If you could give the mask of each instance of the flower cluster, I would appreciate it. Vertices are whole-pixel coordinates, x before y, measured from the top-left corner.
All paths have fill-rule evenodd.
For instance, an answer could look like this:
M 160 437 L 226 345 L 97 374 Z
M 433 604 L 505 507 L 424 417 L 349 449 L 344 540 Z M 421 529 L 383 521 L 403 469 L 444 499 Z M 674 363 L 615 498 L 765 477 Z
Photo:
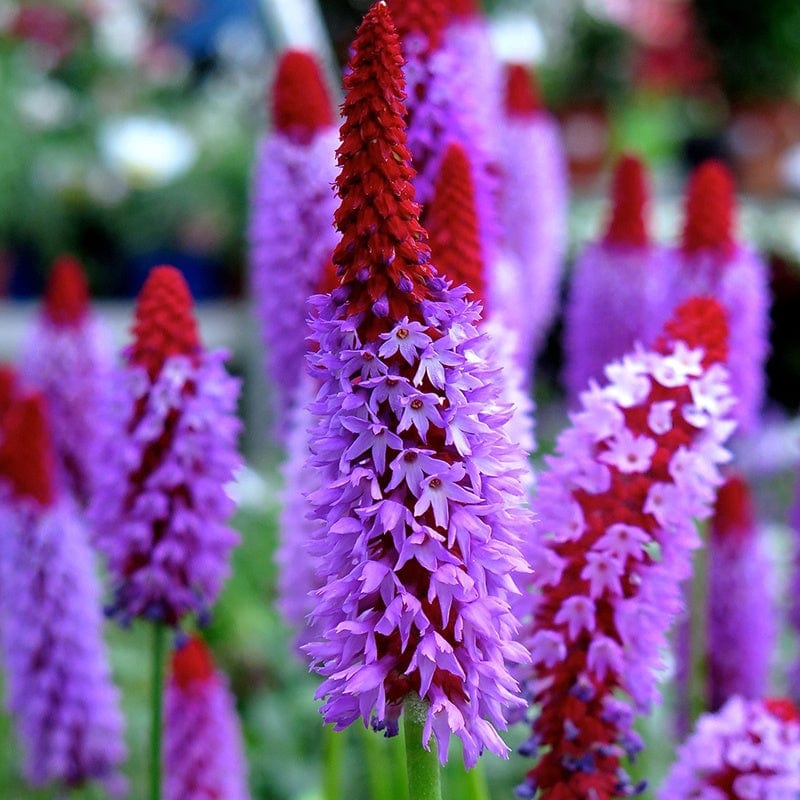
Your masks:
M 63 256 L 55 261 L 49 278 L 42 312 L 38 318 L 25 345 L 20 363 L 21 374 L 24 379 L 41 390 L 47 399 L 51 426 L 61 479 L 73 496 L 83 503 L 89 500 L 98 468 L 98 440 L 97 419 L 108 394 L 107 385 L 112 366 L 112 353 L 107 330 L 90 311 L 86 279 L 81 265 L 73 258 Z
M 775 622 L 776 612 L 772 582 L 773 567 L 765 552 L 755 521 L 749 487 L 741 475 L 731 475 L 720 489 L 710 529 L 708 584 L 708 683 L 710 708 L 715 711 L 734 694 L 752 700 L 764 696 L 768 685 L 771 658 L 776 637 Z
M 125 353 L 127 363 L 116 372 L 114 404 L 107 417 L 112 434 L 105 457 L 105 469 L 90 510 L 97 546 L 106 556 L 116 593 L 111 611 L 123 621 L 139 616 L 173 624 L 188 613 L 204 614 L 215 601 L 228 570 L 227 557 L 238 537 L 226 523 L 235 507 L 225 488 L 241 461 L 236 449 L 240 424 L 234 412 L 240 384 L 224 371 L 225 352 L 205 352 L 198 341 L 189 291 L 180 273 L 172 267 L 158 267 L 151 272 L 138 299 L 134 331 L 135 341 Z
M 558 124 L 543 106 L 527 68 L 515 63 L 505 68 L 505 99 L 500 128 L 502 132 L 498 149 L 500 176 L 500 215 L 505 245 L 519 263 L 521 283 L 515 290 L 526 300 L 526 312 L 520 326 L 520 356 L 522 363 L 529 365 L 542 345 L 547 331 L 556 313 L 562 269 L 567 243 L 567 209 L 568 191 L 565 153 Z
M 678 758 L 657 793 L 657 800 L 792 800 L 800 795 L 800 714 L 789 701 L 779 699 L 747 700 L 734 695 L 717 713 L 701 715 L 696 730 L 678 750 Z
M 261 139 L 256 161 L 248 236 L 250 249 L 251 281 L 255 307 L 267 356 L 267 371 L 275 396 L 275 433 L 281 440 L 289 428 L 289 416 L 303 372 L 306 347 L 306 300 L 316 289 L 338 238 L 332 222 L 337 199 L 332 188 L 336 174 L 335 153 L 338 139 L 333 110 L 319 66 L 310 54 L 290 49 L 280 57 L 273 92 L 273 130 Z
M 673 264 L 665 249 L 650 242 L 646 222 L 648 191 L 644 164 L 633 156 L 623 156 L 617 164 L 612 185 L 612 210 L 605 237 L 600 241 L 591 243 L 579 254 L 572 272 L 569 301 L 565 311 L 565 383 L 571 398 L 577 399 L 591 378 L 600 378 L 605 364 L 624 355 L 638 341 L 652 341 L 672 311 Z
M 23 395 L 13 384 L 10 373 L 4 371 L 0 385 L 0 578 L 0 640 L 5 673 L 7 703 L 24 750 L 26 778 L 34 785 L 57 784 L 62 788 L 73 788 L 98 779 L 113 797 L 123 794 L 126 786 L 119 770 L 126 754 L 118 693 L 112 681 L 106 650 L 103 642 L 100 591 L 87 533 L 72 499 L 61 494 L 55 481 L 56 461 L 46 421 L 44 398 L 39 394 Z
M 316 420 L 311 439 L 313 453 L 307 468 L 320 471 L 321 488 L 309 496 L 315 518 L 324 523 L 313 546 L 322 579 L 312 620 L 324 636 L 305 648 L 325 680 L 319 690 L 324 718 L 341 729 L 358 719 L 395 734 L 404 699 L 417 694 L 427 708 L 422 744 L 436 737 L 441 762 L 446 761 L 451 732 L 463 741 L 465 763 L 472 766 L 484 747 L 503 755 L 508 751 L 495 729 L 505 727 L 505 710 L 519 705 L 518 688 L 506 664 L 525 660 L 525 652 L 514 640 L 518 626 L 508 604 L 517 591 L 514 577 L 527 570 L 519 550 L 521 536 L 531 525 L 520 484 L 519 452 L 502 433 L 511 409 L 500 411 L 494 371 L 481 359 L 478 308 L 466 300 L 467 288 L 451 289 L 430 264 L 413 192 L 403 123 L 401 59 L 398 40 L 385 6 L 378 3 L 368 12 L 357 36 L 346 85 L 339 182 L 342 205 L 336 215 L 343 243 L 334 256 L 343 284 L 329 296 L 316 297 L 312 331 L 319 350 L 309 356 L 310 372 L 322 385 L 311 408 Z M 365 186 L 370 189 L 371 203 L 364 202 Z M 374 126 L 373 114 L 380 114 L 381 127 Z
M 166 775 L 164 790 L 164 800 L 207 800 L 212 797 L 227 800 L 248 800 L 247 773 L 243 744 L 234 701 L 224 677 L 214 666 L 211 655 L 203 641 L 195 636 L 180 645 L 173 655 L 170 674 L 165 692 L 165 732 L 163 757 Z
M 698 167 L 691 177 L 687 190 L 685 222 L 672 302 L 679 302 L 689 296 L 703 294 L 714 296 L 725 308 L 730 318 L 730 350 L 737 355 L 731 362 L 731 385 L 737 400 L 735 415 L 742 433 L 752 432 L 757 423 L 765 392 L 765 363 L 769 348 L 768 337 L 770 299 L 767 267 L 761 257 L 749 247 L 734 240 L 734 222 L 735 202 L 733 178 L 721 162 L 709 161 Z
M 533 618 L 527 643 L 535 666 L 529 684 L 533 702 L 540 708 L 526 752 L 533 754 L 539 745 L 547 746 L 517 792 L 522 796 L 560 800 L 625 796 L 635 793 L 619 763 L 623 754 L 633 755 L 642 745 L 631 727 L 634 710 L 646 712 L 657 697 L 655 681 L 667 628 L 682 606 L 679 582 L 690 574 L 690 551 L 700 543 L 692 520 L 709 516 L 721 476 L 717 466 L 730 458 L 723 445 L 735 425 L 726 418 L 733 403 L 723 362 L 727 353 L 727 327 L 722 309 L 711 299 L 693 299 L 679 307 L 653 350 L 639 349 L 606 367 L 607 385 L 592 384 L 581 396 L 581 409 L 571 414 L 572 426 L 559 436 L 556 455 L 547 460 L 549 469 L 541 475 L 535 509 L 540 514 L 542 535 L 530 544 L 529 558 L 533 569 Z M 631 698 L 634 709 L 617 694 L 620 688 Z

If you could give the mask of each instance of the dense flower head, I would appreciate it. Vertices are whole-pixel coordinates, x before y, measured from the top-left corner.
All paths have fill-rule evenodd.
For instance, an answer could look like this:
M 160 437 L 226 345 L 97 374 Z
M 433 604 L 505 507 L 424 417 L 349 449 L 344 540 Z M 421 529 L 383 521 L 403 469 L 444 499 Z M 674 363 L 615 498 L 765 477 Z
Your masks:
M 41 395 L 26 393 L 16 385 L 0 421 L 0 607 L 0 642 L 5 673 L 7 703 L 24 753 L 26 778 L 35 785 L 56 784 L 65 789 L 98 779 L 115 797 L 125 789 L 119 769 L 124 758 L 123 721 L 102 638 L 100 592 L 86 530 L 71 500 L 60 495 L 52 481 L 54 459 Z
M 97 422 L 101 407 L 107 400 L 112 358 L 110 337 L 104 324 L 91 312 L 85 275 L 78 261 L 68 256 L 56 260 L 49 278 L 42 311 L 34 322 L 24 346 L 19 368 L 24 380 L 41 391 L 47 400 L 51 429 L 57 457 L 59 477 L 71 494 L 83 504 L 87 502 L 93 490 L 97 470 L 102 468 L 97 457 L 102 431 L 98 429 Z
M 428 250 L 414 234 L 420 228 L 416 219 L 404 216 L 379 220 L 378 238 L 386 227 L 412 248 L 406 261 L 410 291 L 401 310 L 387 303 L 381 310 L 381 327 L 363 324 L 376 316 L 373 309 L 350 299 L 364 295 L 363 285 L 351 279 L 328 296 L 315 297 L 312 338 L 319 348 L 309 356 L 310 374 L 321 384 L 310 409 L 316 420 L 310 436 L 312 455 L 306 468 L 320 474 L 320 488 L 309 495 L 313 517 L 322 523 L 310 550 L 319 562 L 320 584 L 311 621 L 323 635 L 304 648 L 325 680 L 318 691 L 325 719 L 340 730 L 358 719 L 390 735 L 396 733 L 404 699 L 417 693 L 427 708 L 423 744 L 436 737 L 441 762 L 446 761 L 452 732 L 462 740 L 466 764 L 472 765 L 485 747 L 501 755 L 508 751 L 495 729 L 505 727 L 506 710 L 520 705 L 518 687 L 506 664 L 526 659 L 523 649 L 513 641 L 517 626 L 509 602 L 518 592 L 515 576 L 527 570 L 518 547 L 532 520 L 524 507 L 520 450 L 510 444 L 503 431 L 512 411 L 500 401 L 497 372 L 480 357 L 485 339 L 476 331 L 480 308 L 466 299 L 467 287 L 450 288 L 428 261 Z M 354 87 L 364 86 L 357 73 L 363 70 L 380 86 L 397 70 L 396 41 L 384 6 L 377 4 L 368 12 L 357 37 L 350 76 Z M 352 163 L 364 165 L 358 182 L 352 172 L 343 201 L 357 208 L 383 166 L 352 152 Z M 350 254 L 351 261 L 368 265 L 368 277 L 390 273 L 379 285 L 392 282 L 390 266 L 378 254 L 362 249 Z M 349 237 L 348 226 L 361 224 L 356 216 L 338 215 L 343 237 L 363 249 L 370 240 Z M 401 80 L 397 80 L 382 112 L 400 113 Z M 403 126 L 390 123 L 401 143 Z M 405 185 L 396 183 L 396 196 L 405 196 Z M 402 162 L 403 174 L 412 177 L 407 162 Z M 359 146 L 370 152 L 369 137 Z M 384 47 L 373 48 L 380 35 Z
M 635 156 L 626 153 L 618 160 L 613 174 L 611 191 L 612 195 L 611 214 L 607 228 L 605 239 L 607 243 L 637 247 L 645 247 L 648 243 L 648 235 L 645 217 L 649 194 L 645 169 L 643 162 Z
M 528 117 L 542 111 L 544 106 L 539 89 L 538 83 L 528 66 L 518 63 L 510 63 L 505 65 L 505 87 L 504 108 L 509 117 Z
M 398 36 L 402 39 L 409 35 L 418 36 L 420 41 L 420 48 L 426 51 L 432 51 L 440 48 L 447 12 L 445 0 L 389 0 L 389 7 L 391 14 L 391 18 Z
M 764 549 L 755 520 L 749 486 L 740 474 L 730 475 L 719 491 L 710 528 L 708 567 L 708 693 L 711 710 L 716 710 L 733 695 L 756 700 L 764 695 L 768 686 L 771 659 L 776 639 L 776 623 L 777 613 L 772 582 L 774 569 Z
M 539 745 L 546 747 L 517 793 L 555 800 L 622 797 L 637 793 L 620 766 L 623 754 L 633 755 L 642 745 L 631 727 L 634 711 L 647 712 L 658 696 L 655 684 L 668 626 L 682 607 L 679 582 L 689 575 L 691 550 L 700 545 L 693 519 L 708 517 L 721 477 L 718 466 L 731 457 L 722 445 L 735 426 L 726 418 L 732 405 L 727 370 L 717 358 L 727 328 L 723 310 L 711 299 L 698 299 L 679 308 L 654 349 L 639 348 L 605 368 L 607 383 L 602 387 L 593 381 L 581 397 L 581 407 L 570 415 L 573 425 L 559 436 L 556 455 L 547 459 L 548 470 L 541 475 L 534 510 L 540 515 L 542 535 L 530 543 L 529 559 L 533 568 L 533 616 L 527 640 L 534 667 L 529 684 L 533 702 L 541 709 L 533 722 L 533 738 L 524 751 L 534 755 Z
M 483 11 L 480 0 L 446 0 L 447 11 L 451 18 L 472 18 L 482 16 Z
M 276 129 L 294 141 L 307 144 L 316 132 L 334 125 L 334 116 L 333 105 L 318 62 L 312 54 L 301 50 L 290 49 L 283 52 L 278 61 L 277 70 L 272 91 L 272 117 Z
M 336 155 L 338 132 L 335 126 L 331 100 L 327 94 L 320 67 L 309 53 L 289 50 L 282 57 L 273 88 L 275 127 L 263 135 L 258 143 L 254 167 L 248 235 L 251 285 L 255 311 L 265 352 L 265 369 L 273 399 L 275 439 L 284 442 L 304 369 L 307 299 L 315 293 L 339 237 L 332 223 L 337 201 L 333 186 L 337 173 Z
M 138 615 L 172 624 L 190 612 L 203 615 L 215 601 L 228 570 L 227 557 L 238 537 L 226 524 L 235 507 L 225 488 L 241 461 L 236 449 L 240 424 L 234 413 L 240 382 L 228 376 L 224 368 L 225 352 L 206 352 L 199 343 L 192 314 L 191 297 L 177 270 L 164 266 L 151 272 L 138 302 L 133 344 L 126 351 L 126 362 L 114 375 L 115 397 L 106 419 L 110 433 L 105 454 L 105 468 L 90 508 L 98 548 L 106 555 L 116 594 L 111 611 L 123 621 Z
M 591 378 L 600 378 L 605 364 L 624 355 L 636 342 L 653 340 L 674 309 L 672 292 L 675 270 L 674 262 L 665 248 L 649 242 L 646 219 L 648 189 L 644 163 L 632 156 L 623 156 L 617 164 L 612 181 L 611 213 L 605 236 L 586 245 L 578 255 L 571 274 L 569 298 L 565 313 L 565 382 L 570 398 L 576 399 Z
M 233 696 L 228 688 L 226 679 L 215 667 L 210 651 L 199 637 L 193 636 L 178 646 L 172 657 L 170 674 L 166 688 L 164 751 L 165 781 L 164 800 L 208 800 L 213 797 L 228 800 L 246 800 L 250 797 L 247 785 L 247 774 L 242 739 Z
M 734 245 L 734 213 L 735 209 L 734 182 L 729 170 L 722 162 L 713 159 L 704 162 L 692 173 L 687 189 L 685 219 L 682 243 L 683 250 L 690 253 L 711 248 L 727 254 Z
M 77 326 L 85 317 L 89 309 L 89 296 L 87 280 L 83 268 L 78 260 L 68 255 L 63 255 L 55 260 L 49 276 L 44 301 L 44 311 L 49 321 L 56 326 Z
M 797 710 L 789 701 L 781 699 L 749 700 L 734 695 L 717 713 L 704 714 L 698 720 L 695 732 L 678 749 L 677 759 L 657 793 L 658 800 L 793 800 L 800 794 L 800 721 Z

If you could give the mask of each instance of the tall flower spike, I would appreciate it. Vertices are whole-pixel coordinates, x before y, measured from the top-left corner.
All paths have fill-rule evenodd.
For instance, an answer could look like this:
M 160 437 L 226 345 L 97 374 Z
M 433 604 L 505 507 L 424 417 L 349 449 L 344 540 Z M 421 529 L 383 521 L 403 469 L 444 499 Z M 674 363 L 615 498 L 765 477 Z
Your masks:
M 517 63 L 505 67 L 505 104 L 501 119 L 498 155 L 500 174 L 501 221 L 506 246 L 519 262 L 522 284 L 515 290 L 524 297 L 525 312 L 521 329 L 521 353 L 524 363 L 530 364 L 541 347 L 556 313 L 567 243 L 567 215 L 568 189 L 566 161 L 561 133 L 555 118 L 544 109 L 532 83 L 532 77 L 528 68 Z
M 178 270 L 164 266 L 152 270 L 138 298 L 133 343 L 124 353 L 124 362 L 114 377 L 116 395 L 107 420 L 111 433 L 104 457 L 105 470 L 90 508 L 97 546 L 107 558 L 116 596 L 110 611 L 123 622 L 137 616 L 173 624 L 189 613 L 204 614 L 216 599 L 228 570 L 228 554 L 238 537 L 226 523 L 235 507 L 225 488 L 241 461 L 236 449 L 240 424 L 234 413 L 240 384 L 224 371 L 225 352 L 206 352 L 199 343 L 189 290 Z
M 332 188 L 336 175 L 335 153 L 338 141 L 333 108 L 319 65 L 310 53 L 289 49 L 280 57 L 273 89 L 273 129 L 262 137 L 258 145 L 254 170 L 248 235 L 250 256 L 250 278 L 255 310 L 266 355 L 265 366 L 274 400 L 274 436 L 280 441 L 284 440 L 297 389 L 303 375 L 306 346 L 306 299 L 314 293 L 337 240 L 333 219 L 336 199 Z
M 791 800 L 800 794 L 800 717 L 797 710 L 789 701 L 781 699 L 748 700 L 734 695 L 717 713 L 701 715 L 696 730 L 678 750 L 677 759 L 657 793 L 658 800 L 727 800 L 731 798 L 763 798 L 770 800 Z
M 103 642 L 100 591 L 87 534 L 72 500 L 60 494 L 54 478 L 54 455 L 46 421 L 44 400 L 40 394 L 23 395 L 4 380 L 9 389 L 0 423 L 0 575 L 2 582 L 0 589 L 0 645 L 5 673 L 7 702 L 25 756 L 25 776 L 35 786 L 56 785 L 62 789 L 78 787 L 90 781 L 100 781 L 113 797 L 123 794 L 126 786 L 119 769 L 126 756 L 118 692 L 112 682 L 107 653 Z
M 322 522 L 312 550 L 320 565 L 320 584 L 311 621 L 324 635 L 306 647 L 316 670 L 326 677 L 319 690 L 324 718 L 340 730 L 358 719 L 394 735 L 404 700 L 417 693 L 426 707 L 423 746 L 435 736 L 441 761 L 446 761 L 451 732 L 462 738 L 465 762 L 471 766 L 485 747 L 501 755 L 508 751 L 495 730 L 504 727 L 506 710 L 521 704 L 507 664 L 526 658 L 521 647 L 512 642 L 517 626 L 508 604 L 517 591 L 514 575 L 527 570 L 518 548 L 531 523 L 520 486 L 520 453 L 501 432 L 511 409 L 498 410 L 497 371 L 482 360 L 477 307 L 465 299 L 467 288 L 450 289 L 430 265 L 413 193 L 403 119 L 400 47 L 385 4 L 376 4 L 367 13 L 357 35 L 346 87 L 339 181 L 342 205 L 337 215 L 343 243 L 334 256 L 344 283 L 329 296 L 316 297 L 312 339 L 319 347 L 309 358 L 310 372 L 322 384 L 310 409 L 315 418 L 308 469 L 318 471 L 322 488 L 308 496 L 314 518 Z
M 758 254 L 747 245 L 736 241 L 734 230 L 735 197 L 733 180 L 725 166 L 719 162 L 710 161 L 700 165 L 690 179 L 687 192 L 685 221 L 682 245 L 677 255 L 677 267 L 672 299 L 676 303 L 694 294 L 707 294 L 715 297 L 726 309 L 730 316 L 731 352 L 737 355 L 730 365 L 732 387 L 738 401 L 736 416 L 741 433 L 751 433 L 757 425 L 765 393 L 765 363 L 769 348 L 768 338 L 770 297 L 767 266 Z
M 34 323 L 20 358 L 19 368 L 22 378 L 43 392 L 47 399 L 52 433 L 61 481 L 81 504 L 89 502 L 99 467 L 98 456 L 102 435 L 96 424 L 102 408 L 108 401 L 109 376 L 112 366 L 112 353 L 109 335 L 105 325 L 91 312 L 86 278 L 79 261 L 65 255 L 55 261 L 49 278 L 42 311 Z
M 199 637 L 194 636 L 179 646 L 172 656 L 171 669 L 165 692 L 165 728 L 163 757 L 165 769 L 164 800 L 206 800 L 211 797 L 229 800 L 248 800 L 247 774 L 243 743 L 234 700 L 223 674 L 216 669 L 207 646 Z
M 655 684 L 668 627 L 682 606 L 679 582 L 690 574 L 690 552 L 700 544 L 693 519 L 708 517 L 721 476 L 717 466 L 730 458 L 723 445 L 735 425 L 726 418 L 732 404 L 727 371 L 720 361 L 725 357 L 726 324 L 723 310 L 711 299 L 693 299 L 679 308 L 653 350 L 638 349 L 606 367 L 607 385 L 592 383 L 581 396 L 581 409 L 571 414 L 572 426 L 558 438 L 556 455 L 548 460 L 548 470 L 540 476 L 535 511 L 539 512 L 541 537 L 531 542 L 529 560 L 533 569 L 533 608 L 527 643 L 534 665 L 529 684 L 533 701 L 540 709 L 524 753 L 535 754 L 539 745 L 546 748 L 518 791 L 519 796 L 557 800 L 623 797 L 637 793 L 621 766 L 622 755 L 632 756 L 643 746 L 631 727 L 634 712 L 646 713 L 658 695 Z M 620 690 L 632 699 L 630 704 L 619 695 Z
M 773 595 L 772 577 L 774 570 L 764 550 L 755 519 L 749 487 L 741 475 L 732 475 L 720 489 L 710 530 L 708 592 L 708 685 L 711 711 L 718 710 L 733 694 L 749 699 L 756 699 L 764 696 L 768 687 L 770 664 L 775 643 L 777 610 Z
M 652 341 L 673 309 L 672 294 L 675 266 L 664 247 L 650 243 L 646 224 L 649 193 L 645 164 L 635 156 L 625 155 L 617 163 L 612 182 L 611 212 L 605 235 L 599 240 L 588 244 L 579 255 L 572 272 L 568 303 L 565 312 L 565 383 L 570 398 L 575 402 L 591 378 L 600 378 L 607 363 L 624 355 L 636 341 Z

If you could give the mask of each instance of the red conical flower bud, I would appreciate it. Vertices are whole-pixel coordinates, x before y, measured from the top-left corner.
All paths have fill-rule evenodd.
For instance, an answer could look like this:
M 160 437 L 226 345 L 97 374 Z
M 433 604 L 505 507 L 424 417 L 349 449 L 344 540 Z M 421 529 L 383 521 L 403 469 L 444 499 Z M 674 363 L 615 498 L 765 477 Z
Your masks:
M 81 322 L 88 312 L 89 295 L 86 277 L 80 262 L 71 256 L 63 255 L 56 259 L 50 273 L 44 299 L 44 310 L 46 315 L 53 324 L 61 326 L 74 326 Z
M 648 190 L 644 163 L 635 156 L 626 154 L 619 159 L 615 168 L 612 184 L 612 210 L 605 239 L 607 243 L 637 247 L 644 247 L 649 243 L 645 216 L 648 199 Z
M 159 266 L 151 271 L 138 296 L 133 329 L 134 342 L 129 352 L 130 364 L 145 366 L 152 380 L 158 375 L 165 360 L 172 355 L 194 355 L 199 347 L 199 337 L 193 313 L 193 302 L 188 286 L 179 270 L 169 266 Z
M 700 165 L 691 175 L 687 190 L 685 220 L 682 247 L 687 252 L 694 252 L 704 249 L 716 249 L 727 253 L 734 244 L 734 213 L 735 207 L 734 182 L 729 170 L 721 161 L 709 160 Z
M 447 0 L 448 12 L 450 17 L 464 17 L 468 18 L 482 16 L 483 10 L 480 0 Z
M 428 209 L 427 223 L 432 259 L 442 276 L 452 281 L 454 286 L 465 284 L 473 291 L 475 299 L 485 302 L 485 265 L 482 255 L 475 204 L 475 192 L 470 161 L 463 147 L 459 144 L 453 143 L 448 147 L 440 169 L 433 199 Z
M 334 112 L 330 97 L 319 65 L 311 54 L 298 50 L 286 50 L 280 58 L 273 88 L 272 109 L 274 124 L 277 129 L 290 137 L 306 143 L 316 130 L 334 125 Z
M 800 721 L 800 710 L 796 707 L 792 701 L 786 698 L 766 698 L 763 702 L 766 709 L 775 717 L 780 720 L 787 722 L 795 722 Z
M 677 308 L 672 319 L 665 325 L 665 333 L 656 345 L 659 352 L 667 352 L 672 342 L 683 341 L 691 348 L 704 348 L 704 366 L 717 362 L 726 362 L 728 354 L 728 329 L 727 316 L 723 308 L 716 300 L 706 297 L 695 297 L 686 301 Z
M 425 232 L 419 222 L 420 211 L 411 181 L 414 175 L 406 142 L 403 100 L 405 96 L 400 45 L 386 5 L 382 2 L 373 6 L 365 16 L 356 36 L 349 71 L 344 80 L 346 91 L 338 159 L 341 170 L 336 182 L 341 202 L 335 214 L 335 223 L 342 236 L 332 256 L 342 283 L 349 291 L 348 310 L 351 315 L 362 314 L 361 328 L 362 340 L 373 339 L 377 333 L 389 330 L 396 321 L 406 316 L 418 319 L 418 302 L 428 295 L 426 282 L 432 275 Z
M 199 636 L 193 635 L 188 641 L 173 652 L 171 668 L 175 681 L 184 690 L 195 681 L 205 682 L 213 676 L 215 671 L 212 656 L 203 640 Z
M 516 63 L 505 65 L 505 110 L 509 117 L 528 117 L 540 111 L 544 108 L 537 79 L 534 73 L 525 65 Z
M 11 398 L 3 415 L 0 437 L 0 479 L 6 481 L 16 497 L 34 499 L 43 506 L 50 506 L 55 498 L 55 457 L 48 424 L 44 397 L 38 391 L 14 399 L 14 387 L 9 385 L 7 371 L 2 382 Z
M 738 540 L 753 535 L 755 522 L 753 505 L 750 491 L 746 482 L 740 474 L 734 474 L 728 477 L 724 485 L 719 489 L 711 528 L 713 536 L 722 538 Z
M 403 39 L 410 34 L 417 34 L 425 37 L 430 51 L 438 49 L 440 45 L 447 17 L 446 3 L 442 0 L 388 0 L 391 18 L 398 36 Z

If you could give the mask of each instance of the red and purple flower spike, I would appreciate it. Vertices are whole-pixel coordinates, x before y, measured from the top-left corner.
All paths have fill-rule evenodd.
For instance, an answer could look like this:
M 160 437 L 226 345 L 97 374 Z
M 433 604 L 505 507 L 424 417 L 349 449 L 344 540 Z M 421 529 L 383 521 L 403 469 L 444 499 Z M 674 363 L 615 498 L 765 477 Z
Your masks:
M 733 695 L 739 695 L 746 699 L 757 699 L 764 696 L 768 687 L 770 667 L 776 641 L 777 608 L 775 602 L 773 581 L 774 569 L 764 549 L 756 522 L 750 490 L 742 475 L 730 475 L 719 492 L 710 528 L 709 546 L 708 607 L 708 637 L 707 650 L 709 702 L 712 711 L 717 710 Z
M 56 452 L 60 479 L 73 496 L 82 504 L 89 502 L 99 466 L 98 455 L 103 431 L 98 431 L 97 420 L 108 400 L 108 386 L 112 363 L 112 352 L 108 332 L 90 309 L 87 281 L 80 263 L 72 257 L 62 256 L 55 261 L 49 277 L 42 310 L 32 329 L 20 360 L 20 371 L 23 379 L 39 389 L 47 398 L 51 429 Z
M 617 162 L 612 181 L 611 212 L 604 237 L 586 246 L 577 258 L 572 274 L 568 304 L 565 311 L 565 382 L 570 398 L 576 400 L 591 379 L 602 377 L 604 365 L 629 351 L 637 341 L 652 341 L 673 309 L 672 287 L 674 279 L 674 268 L 665 249 L 651 242 L 647 230 L 648 182 L 644 163 L 634 156 L 625 155 Z
M 165 771 L 164 800 L 208 800 L 213 797 L 222 800 L 248 800 L 247 774 L 242 737 L 233 699 L 224 676 L 215 668 L 211 654 L 203 641 L 197 635 L 178 646 L 173 655 L 170 674 L 166 688 L 165 709 L 164 761 Z
M 272 92 L 273 129 L 260 140 L 254 171 L 250 219 L 248 232 L 251 270 L 251 283 L 257 317 L 266 354 L 266 371 L 274 398 L 274 429 L 277 439 L 283 440 L 289 427 L 289 419 L 305 367 L 307 298 L 314 293 L 337 240 L 332 218 L 337 202 L 332 188 L 336 175 L 335 153 L 338 141 L 333 105 L 327 90 L 320 67 L 311 53 L 288 49 L 280 58 Z
M 694 299 L 679 307 L 653 349 L 639 349 L 606 367 L 607 384 L 592 383 L 581 396 L 581 409 L 571 414 L 572 426 L 558 438 L 556 455 L 548 460 L 548 470 L 540 476 L 535 508 L 540 518 L 540 537 L 529 545 L 534 593 L 527 642 L 534 666 L 529 685 L 538 716 L 533 720 L 533 735 L 522 751 L 533 756 L 543 748 L 517 795 L 545 800 L 605 800 L 637 794 L 621 765 L 623 755 L 633 756 L 643 745 L 631 727 L 634 711 L 647 712 L 657 697 L 655 673 L 660 669 L 666 631 L 681 607 L 680 581 L 689 576 L 691 551 L 700 544 L 693 520 L 708 516 L 722 478 L 717 467 L 731 457 L 723 445 L 735 425 L 727 418 L 733 403 L 725 367 L 727 328 L 723 309 L 712 299 Z
M 179 271 L 165 265 L 152 270 L 138 298 L 132 345 L 124 353 L 125 363 L 115 376 L 116 398 L 107 420 L 111 432 L 103 476 L 90 509 L 97 547 L 106 555 L 115 590 L 111 612 L 123 622 L 138 616 L 173 625 L 190 612 L 203 616 L 214 602 L 229 570 L 227 556 L 239 537 L 226 523 L 235 507 L 225 488 L 242 461 L 236 449 L 240 424 L 235 414 L 239 383 L 224 371 L 225 352 L 207 352 L 199 341 L 189 290 Z
M 530 367 L 556 314 L 567 241 L 567 211 L 568 191 L 566 161 L 560 129 L 554 117 L 543 107 L 533 84 L 533 77 L 527 67 L 513 63 L 505 68 L 505 102 L 501 118 L 498 154 L 500 173 L 500 215 L 505 245 L 518 263 L 521 282 L 514 290 L 523 300 L 520 328 L 521 362 Z
M 734 227 L 735 201 L 733 180 L 727 168 L 720 162 L 711 160 L 701 164 L 691 176 L 687 191 L 685 220 L 682 244 L 677 256 L 678 267 L 672 301 L 678 302 L 690 295 L 707 294 L 715 297 L 726 309 L 730 316 L 731 350 L 736 356 L 730 365 L 732 387 L 738 402 L 735 414 L 742 433 L 752 432 L 757 425 L 765 391 L 765 363 L 769 348 L 768 337 L 770 300 L 767 267 L 762 259 L 749 247 L 736 241 Z
M 747 700 L 735 695 L 716 713 L 701 715 L 696 730 L 678 750 L 678 757 L 656 795 L 659 800 L 721 800 L 755 798 L 766 800 L 793 800 L 800 795 L 800 715 L 793 703 L 783 699 Z
M 25 776 L 35 786 L 52 785 L 64 790 L 99 780 L 113 797 L 125 793 L 125 783 L 120 770 L 126 754 L 118 692 L 114 686 L 102 634 L 100 590 L 86 531 L 73 501 L 61 493 L 56 479 L 55 456 L 48 427 L 44 397 L 38 393 L 24 394 L 14 382 L 11 372 L 4 371 L 0 383 L 0 643 L 5 676 L 7 701 L 25 757 Z
M 495 371 L 479 356 L 485 341 L 475 329 L 480 317 L 464 286 L 452 290 L 431 265 L 411 182 L 413 175 L 405 137 L 400 46 L 385 4 L 373 5 L 359 29 L 347 78 L 338 185 L 342 202 L 336 216 L 343 240 L 334 257 L 343 284 L 330 295 L 316 297 L 312 337 L 319 349 L 309 356 L 310 372 L 322 385 L 310 410 L 317 420 L 310 436 L 314 453 L 307 468 L 320 474 L 321 488 L 308 497 L 321 529 L 312 546 L 321 570 L 312 621 L 324 635 L 305 648 L 325 680 L 318 693 L 325 719 L 340 730 L 358 719 L 390 735 L 396 733 L 404 701 L 420 696 L 424 709 L 423 747 L 435 736 L 441 762 L 446 761 L 451 733 L 462 739 L 466 764 L 473 765 L 484 747 L 503 756 L 508 751 L 495 729 L 504 727 L 507 710 L 521 705 L 508 665 L 526 657 L 514 640 L 517 626 L 509 605 L 517 590 L 514 575 L 527 570 L 518 547 L 531 525 L 520 485 L 520 453 L 501 432 L 511 409 L 499 409 Z

